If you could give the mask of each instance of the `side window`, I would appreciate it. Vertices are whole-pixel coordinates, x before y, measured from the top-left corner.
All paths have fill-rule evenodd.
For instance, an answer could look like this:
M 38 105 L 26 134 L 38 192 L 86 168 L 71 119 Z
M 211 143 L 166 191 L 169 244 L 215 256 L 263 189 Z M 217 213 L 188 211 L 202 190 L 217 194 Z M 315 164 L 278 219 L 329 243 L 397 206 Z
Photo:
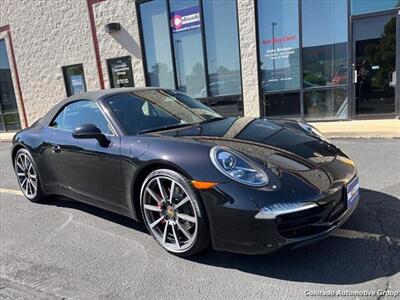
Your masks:
M 101 112 L 97 104 L 91 101 L 78 101 L 70 104 L 64 107 L 58 114 L 51 123 L 50 126 L 56 128 L 71 132 L 77 127 L 81 125 L 90 123 L 95 125 L 105 134 L 112 134 L 112 131 L 111 131 L 107 121 Z

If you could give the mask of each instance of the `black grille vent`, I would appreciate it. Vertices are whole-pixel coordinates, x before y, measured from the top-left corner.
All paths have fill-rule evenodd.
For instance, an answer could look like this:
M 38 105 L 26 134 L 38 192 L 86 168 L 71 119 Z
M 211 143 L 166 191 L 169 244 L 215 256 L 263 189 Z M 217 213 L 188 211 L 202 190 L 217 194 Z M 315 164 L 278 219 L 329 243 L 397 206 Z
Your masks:
M 346 199 L 344 191 L 340 190 L 332 195 L 329 202 L 313 208 L 298 212 L 281 215 L 276 218 L 276 220 L 278 231 L 284 238 L 297 238 L 322 232 L 328 230 L 330 227 L 335 225 L 335 221 L 346 211 Z

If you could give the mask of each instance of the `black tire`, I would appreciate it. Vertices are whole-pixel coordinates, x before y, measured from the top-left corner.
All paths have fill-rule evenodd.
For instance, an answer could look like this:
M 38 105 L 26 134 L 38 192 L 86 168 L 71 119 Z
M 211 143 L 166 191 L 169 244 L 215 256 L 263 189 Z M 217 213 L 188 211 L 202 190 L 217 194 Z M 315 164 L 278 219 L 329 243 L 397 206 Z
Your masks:
M 186 257 L 195 255 L 206 249 L 210 244 L 210 235 L 208 218 L 202 202 L 198 194 L 197 190 L 192 187 L 191 181 L 177 172 L 167 169 L 159 169 L 150 173 L 143 182 L 140 195 L 140 203 L 143 219 L 148 230 L 156 241 L 167 251 L 175 255 L 182 257 Z M 176 182 L 173 189 L 177 195 L 170 201 L 164 198 L 163 193 L 158 187 L 158 192 L 156 196 L 167 201 L 160 201 L 168 204 L 168 207 L 174 206 L 178 206 L 174 213 L 175 217 L 172 218 L 165 212 L 169 209 L 164 209 L 159 212 L 153 212 L 147 208 L 147 215 L 145 211 L 145 201 L 147 204 L 149 196 L 144 192 L 157 180 L 162 180 L 163 184 L 166 185 L 165 181 L 172 180 Z M 173 232 L 173 236 L 179 241 L 174 240 L 178 245 L 182 242 L 182 249 L 171 249 L 172 245 L 161 241 L 160 236 L 155 230 L 150 228 L 150 218 L 149 214 L 157 214 L 156 218 L 161 217 L 165 214 L 166 219 L 165 222 L 164 233 L 169 231 L 165 227 L 170 226 Z M 196 218 L 196 223 L 192 223 L 184 219 L 180 219 L 180 216 L 188 216 L 190 214 L 185 214 L 181 213 L 182 208 L 193 213 Z M 191 234 L 189 230 L 184 234 L 181 222 L 197 228 L 194 229 L 188 228 L 194 232 L 192 239 L 187 238 L 187 233 Z M 179 205 L 179 195 L 186 195 L 185 200 L 188 196 L 190 200 L 182 201 L 186 204 Z M 164 189 L 164 194 L 171 191 L 171 187 L 170 190 Z M 163 226 L 162 221 L 158 226 Z M 183 247 L 189 247 L 183 251 Z M 191 244 L 184 244 L 186 238 L 186 242 Z M 168 236 L 172 236 L 171 231 Z
M 46 199 L 47 195 L 43 192 L 41 184 L 39 171 L 35 162 L 30 152 L 24 148 L 20 148 L 17 152 L 14 159 L 14 168 L 16 175 L 18 183 L 25 197 L 32 202 L 37 203 L 42 202 Z M 24 179 L 30 176 L 31 183 L 28 183 L 26 180 L 24 183 Z M 26 166 L 23 162 L 21 166 L 22 161 L 26 162 L 30 166 Z M 33 190 L 34 186 L 36 189 L 33 194 Z M 34 180 L 33 174 L 37 178 Z M 23 173 L 26 175 L 18 175 Z M 30 170 L 26 171 L 27 167 Z M 31 184 L 30 187 L 26 185 Z M 28 192 L 31 191 L 31 193 Z

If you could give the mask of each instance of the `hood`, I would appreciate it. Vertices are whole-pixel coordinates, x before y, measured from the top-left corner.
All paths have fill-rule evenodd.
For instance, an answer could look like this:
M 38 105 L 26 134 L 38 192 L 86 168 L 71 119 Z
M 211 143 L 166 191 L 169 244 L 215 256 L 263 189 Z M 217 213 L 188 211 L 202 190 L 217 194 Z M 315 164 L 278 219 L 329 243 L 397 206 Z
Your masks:
M 191 139 L 231 148 L 258 159 L 266 163 L 281 167 L 287 169 L 302 171 L 318 168 L 329 163 L 334 160 L 337 154 L 335 146 L 306 131 L 298 125 L 298 122 L 290 120 L 269 120 L 265 118 L 255 118 L 243 117 L 241 118 L 228 118 L 209 122 L 190 127 L 183 128 L 175 130 L 160 132 L 157 134 Z

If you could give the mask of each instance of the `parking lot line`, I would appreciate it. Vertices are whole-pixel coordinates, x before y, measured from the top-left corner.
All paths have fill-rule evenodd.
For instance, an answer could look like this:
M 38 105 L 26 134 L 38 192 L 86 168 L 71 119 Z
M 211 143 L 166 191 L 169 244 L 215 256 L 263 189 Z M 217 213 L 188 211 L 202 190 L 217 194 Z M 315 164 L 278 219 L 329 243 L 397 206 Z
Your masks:
M 19 190 L 12 189 L 0 188 L 0 193 L 9 194 L 14 195 L 23 196 L 23 193 Z
M 343 229 L 339 229 L 333 233 L 332 232 L 332 236 L 351 239 L 364 239 L 378 241 L 384 239 L 389 243 L 394 243 L 400 245 L 400 239 L 391 237 L 381 234 L 371 233 L 353 230 Z

